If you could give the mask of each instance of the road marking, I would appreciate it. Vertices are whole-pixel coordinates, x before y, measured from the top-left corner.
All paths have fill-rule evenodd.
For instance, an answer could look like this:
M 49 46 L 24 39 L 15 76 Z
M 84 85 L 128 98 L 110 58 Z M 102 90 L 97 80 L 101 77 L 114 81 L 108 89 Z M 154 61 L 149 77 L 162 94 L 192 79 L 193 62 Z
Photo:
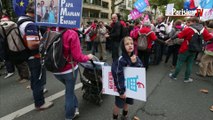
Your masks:
M 30 105 L 25 107 L 21 109 L 9 114 L 5 116 L 0 118 L 0 120 L 12 120 L 21 116 L 35 109 L 34 104 L 32 104 Z M 65 90 L 63 90 L 61 91 L 46 98 L 45 97 L 45 101 L 52 101 L 63 96 L 65 94 Z M 82 87 L 82 83 L 79 83 L 75 85 L 75 90 L 76 90 Z

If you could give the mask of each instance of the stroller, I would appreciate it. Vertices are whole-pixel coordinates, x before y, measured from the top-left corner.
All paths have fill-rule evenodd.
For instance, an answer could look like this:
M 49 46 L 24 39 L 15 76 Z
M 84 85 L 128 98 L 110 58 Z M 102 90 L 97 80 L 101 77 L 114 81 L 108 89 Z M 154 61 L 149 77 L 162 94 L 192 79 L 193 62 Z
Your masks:
M 95 61 L 91 60 L 85 63 L 80 63 L 80 67 L 81 65 L 83 68 L 83 76 L 80 70 L 79 68 L 80 79 L 83 86 L 82 88 L 83 92 L 83 99 L 87 100 L 91 102 L 93 102 L 98 105 L 101 105 L 102 101 L 103 103 L 102 96 L 102 66 L 104 65 L 108 65 L 108 64 L 104 62 L 100 62 L 98 58 L 95 57 L 96 60 Z

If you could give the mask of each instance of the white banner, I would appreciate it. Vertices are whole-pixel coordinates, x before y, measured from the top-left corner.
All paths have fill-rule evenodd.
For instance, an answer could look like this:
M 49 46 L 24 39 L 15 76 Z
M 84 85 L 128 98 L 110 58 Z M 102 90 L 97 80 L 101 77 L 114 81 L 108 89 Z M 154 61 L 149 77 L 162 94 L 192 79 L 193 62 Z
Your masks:
M 170 4 L 167 4 L 167 6 L 165 16 L 169 16 L 174 14 L 173 13 L 174 3 Z
M 126 95 L 127 97 L 143 101 L 146 101 L 146 79 L 145 68 L 129 67 L 125 67 L 124 70 L 125 81 L 126 91 Z M 103 94 L 107 94 L 112 95 L 119 96 L 119 95 L 116 88 L 111 71 L 111 66 L 103 66 L 102 69 L 103 87 L 102 92 L 103 90 Z
M 202 12 L 201 20 L 204 21 L 212 20 L 213 18 L 213 9 L 203 9 L 203 14 Z

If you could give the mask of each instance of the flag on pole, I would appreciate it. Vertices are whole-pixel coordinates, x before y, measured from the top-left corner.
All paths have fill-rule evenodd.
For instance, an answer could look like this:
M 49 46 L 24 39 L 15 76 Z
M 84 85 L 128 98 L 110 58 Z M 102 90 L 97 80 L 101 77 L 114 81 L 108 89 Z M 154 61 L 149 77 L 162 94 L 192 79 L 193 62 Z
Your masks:
M 25 11 L 28 5 L 29 1 L 30 0 L 13 0 L 13 8 L 17 16 L 20 16 L 25 14 Z
M 196 9 L 196 7 L 194 1 L 195 0 L 190 0 L 190 4 L 189 8 L 192 9 Z
M 213 7 L 213 0 L 201 0 L 200 4 L 201 8 L 206 9 L 212 9 Z
M 145 0 L 139 0 L 134 3 L 134 7 L 140 12 L 146 11 L 145 10 L 147 6 L 147 2 L 146 4 Z

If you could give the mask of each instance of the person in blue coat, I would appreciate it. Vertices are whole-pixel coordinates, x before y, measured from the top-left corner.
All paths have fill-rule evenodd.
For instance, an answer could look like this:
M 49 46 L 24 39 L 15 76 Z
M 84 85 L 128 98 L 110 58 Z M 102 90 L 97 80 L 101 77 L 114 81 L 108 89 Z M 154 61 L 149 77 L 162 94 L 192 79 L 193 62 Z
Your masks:
M 143 65 L 140 59 L 135 55 L 134 54 L 134 46 L 133 39 L 130 37 L 128 36 L 123 38 L 120 44 L 121 50 L 122 50 L 122 54 L 118 59 L 113 62 L 111 71 L 113 76 L 115 85 L 120 96 L 116 96 L 115 99 L 115 103 L 113 111 L 113 119 L 115 120 L 119 119 L 118 118 L 119 109 L 123 109 L 123 113 L 122 116 L 125 120 L 127 118 L 128 108 L 128 104 L 132 105 L 133 103 L 133 99 L 131 98 L 127 98 L 125 93 L 126 91 L 124 73 L 124 67 L 142 67 Z

